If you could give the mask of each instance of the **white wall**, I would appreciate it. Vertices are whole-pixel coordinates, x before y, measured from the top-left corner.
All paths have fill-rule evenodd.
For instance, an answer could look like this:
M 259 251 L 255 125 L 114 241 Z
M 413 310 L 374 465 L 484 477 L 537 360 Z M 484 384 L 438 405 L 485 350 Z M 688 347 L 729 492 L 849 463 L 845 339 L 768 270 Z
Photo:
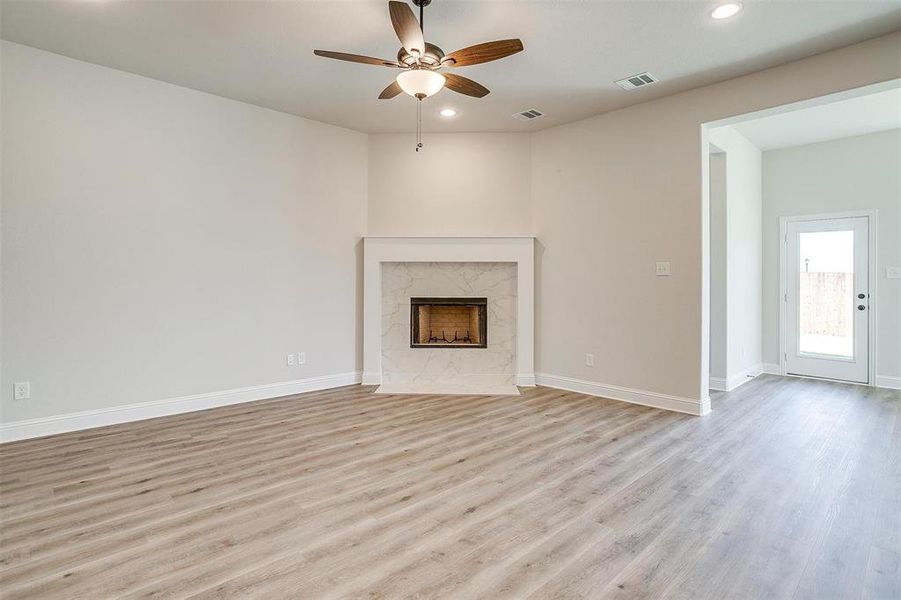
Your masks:
M 709 174 L 710 182 L 710 378 L 726 380 L 728 376 L 727 363 L 727 251 L 726 235 L 727 227 L 727 210 L 726 167 L 727 157 L 725 152 L 711 153 Z
M 365 227 L 367 136 L 6 42 L 2 43 L 2 401 L 0 411 L 5 422 L 358 370 L 360 364 L 359 241 Z M 31 400 L 12 401 L 13 381 L 31 381 Z M 285 354 L 302 350 L 308 355 L 305 367 L 286 367 Z
M 725 376 L 718 389 L 732 389 L 745 382 L 749 373 L 755 375 L 759 372 L 762 359 L 761 339 L 762 325 L 762 249 L 761 228 L 762 206 L 762 180 L 761 151 L 731 126 L 712 129 L 709 133 L 710 142 L 726 152 L 725 243 L 726 247 L 725 270 L 726 314 L 725 329 Z M 711 318 L 711 330 L 714 334 L 714 322 Z M 711 248 L 711 264 L 715 260 Z M 714 273 L 711 269 L 713 287 Z
M 702 249 L 707 244 L 702 225 L 708 217 L 706 153 L 699 127 L 703 123 L 890 79 L 901 77 L 901 34 L 895 34 L 717 84 L 538 132 L 532 138 L 533 216 L 539 248 L 537 303 L 537 365 L 541 372 L 599 383 L 699 400 L 707 396 L 708 332 L 703 329 L 708 272 Z M 654 277 L 654 262 L 660 260 L 672 261 L 672 277 Z M 584 353 L 595 354 L 595 368 L 585 366 Z
M 415 137 L 411 134 L 373 134 L 369 138 L 369 204 L 368 235 L 407 236 L 501 236 L 532 235 L 530 135 L 522 133 L 424 134 L 424 150 L 418 153 L 414 151 Z
M 764 326 L 764 358 L 767 363 L 779 364 L 779 217 L 867 209 L 877 209 L 877 272 L 875 276 L 878 297 L 877 376 L 896 378 L 895 385 L 901 384 L 901 279 L 887 279 L 885 270 L 886 266 L 901 266 L 901 129 L 826 142 L 763 152 Z

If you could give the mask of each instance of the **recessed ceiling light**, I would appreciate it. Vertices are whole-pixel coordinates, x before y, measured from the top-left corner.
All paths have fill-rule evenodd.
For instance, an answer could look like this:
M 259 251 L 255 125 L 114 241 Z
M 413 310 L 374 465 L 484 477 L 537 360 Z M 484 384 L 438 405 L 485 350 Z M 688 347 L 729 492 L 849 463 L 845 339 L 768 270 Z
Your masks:
M 721 4 L 712 10 L 710 14 L 713 19 L 725 19 L 733 16 L 739 12 L 742 8 L 742 4 L 739 2 L 730 2 Z
M 440 115 L 443 117 L 447 117 L 448 118 L 456 116 L 457 113 L 455 109 L 450 108 L 445 108 L 440 111 Z

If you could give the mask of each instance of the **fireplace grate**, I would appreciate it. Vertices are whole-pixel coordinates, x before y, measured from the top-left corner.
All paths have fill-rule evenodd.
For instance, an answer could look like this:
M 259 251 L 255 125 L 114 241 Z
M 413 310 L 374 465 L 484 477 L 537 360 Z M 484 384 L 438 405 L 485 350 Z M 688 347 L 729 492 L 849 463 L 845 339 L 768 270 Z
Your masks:
M 487 348 L 487 298 L 419 298 L 411 298 L 411 335 L 410 348 Z

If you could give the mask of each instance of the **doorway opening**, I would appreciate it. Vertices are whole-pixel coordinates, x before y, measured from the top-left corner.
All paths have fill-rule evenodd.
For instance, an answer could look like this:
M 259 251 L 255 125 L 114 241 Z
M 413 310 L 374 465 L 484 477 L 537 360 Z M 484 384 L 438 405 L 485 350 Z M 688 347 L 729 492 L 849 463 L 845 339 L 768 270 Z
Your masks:
M 896 229 L 901 220 L 901 117 L 901 80 L 895 80 L 702 125 L 704 217 L 702 388 L 729 392 L 762 373 L 822 378 L 901 389 L 901 318 L 901 287 L 885 279 L 901 278 L 901 246 Z M 877 326 L 880 310 L 885 317 Z

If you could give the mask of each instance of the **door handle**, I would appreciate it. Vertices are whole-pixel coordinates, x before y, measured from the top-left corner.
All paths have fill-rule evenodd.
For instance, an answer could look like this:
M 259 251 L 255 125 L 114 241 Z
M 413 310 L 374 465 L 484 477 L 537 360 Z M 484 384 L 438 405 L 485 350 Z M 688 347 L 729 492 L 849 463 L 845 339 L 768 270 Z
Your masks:
M 863 299 L 867 296 L 863 293 L 859 293 L 857 296 L 858 299 Z

